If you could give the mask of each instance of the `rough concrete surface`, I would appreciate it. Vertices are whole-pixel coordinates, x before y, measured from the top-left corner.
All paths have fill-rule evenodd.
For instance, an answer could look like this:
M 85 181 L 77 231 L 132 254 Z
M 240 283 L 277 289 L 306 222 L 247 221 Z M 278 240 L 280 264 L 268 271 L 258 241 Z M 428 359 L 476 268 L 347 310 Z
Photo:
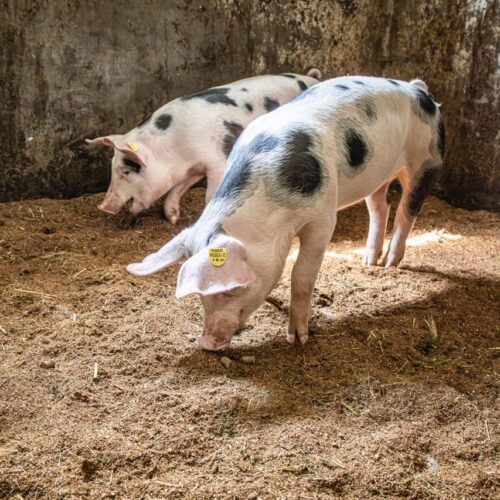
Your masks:
M 405 78 L 422 77 L 438 101 L 442 103 L 447 131 L 446 167 L 437 193 L 454 203 L 468 207 L 498 208 L 499 190 L 498 162 L 499 136 L 498 132 L 500 72 L 497 65 L 500 24 L 499 2 L 495 0 L 441 1 L 378 0 L 374 1 L 326 0 L 162 0 L 101 2 L 94 0 L 82 2 L 4 0 L 0 15 L 0 129 L 3 140 L 0 156 L 0 201 L 41 196 L 69 197 L 105 189 L 109 173 L 106 155 L 88 154 L 82 139 L 99 133 L 127 131 L 145 114 L 178 95 L 252 74 L 320 67 L 325 76 L 360 73 Z

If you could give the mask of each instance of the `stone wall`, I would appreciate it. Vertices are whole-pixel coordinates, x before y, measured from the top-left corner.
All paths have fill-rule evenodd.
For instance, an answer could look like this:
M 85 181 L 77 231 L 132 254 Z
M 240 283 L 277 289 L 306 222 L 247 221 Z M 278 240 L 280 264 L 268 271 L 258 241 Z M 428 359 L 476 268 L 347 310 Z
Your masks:
M 422 77 L 443 107 L 447 132 L 446 167 L 437 193 L 456 204 L 470 207 L 499 208 L 498 149 L 500 72 L 497 66 L 500 18 L 498 1 L 384 0 L 150 0 L 139 2 L 128 0 L 71 2 L 6 0 L 0 16 L 0 111 L 3 146 L 0 151 L 0 200 L 39 196 L 72 196 L 105 189 L 109 173 L 105 156 L 90 155 L 83 145 L 83 138 L 99 133 L 127 131 L 145 114 L 177 95 L 251 74 L 305 69 L 315 65 L 327 76 L 361 73 L 405 78 Z

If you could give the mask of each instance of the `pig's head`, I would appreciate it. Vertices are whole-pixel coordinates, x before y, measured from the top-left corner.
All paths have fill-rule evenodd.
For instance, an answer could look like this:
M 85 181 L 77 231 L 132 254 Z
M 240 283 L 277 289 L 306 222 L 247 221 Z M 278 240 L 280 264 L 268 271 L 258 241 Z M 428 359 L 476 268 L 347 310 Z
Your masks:
M 131 201 L 130 214 L 135 215 L 150 207 L 153 202 L 164 193 L 158 193 L 160 183 L 155 174 L 159 171 L 154 164 L 154 159 L 151 152 L 145 143 L 137 139 L 130 139 L 122 135 L 110 135 L 86 141 L 91 146 L 107 146 L 114 149 L 114 154 L 112 162 L 111 182 L 103 201 L 98 207 L 103 212 L 112 215 L 118 214 L 125 204 Z
M 219 233 L 211 242 L 184 262 L 178 276 L 176 297 L 180 298 L 194 294 L 200 295 L 204 310 L 204 331 L 199 343 L 202 348 L 212 351 L 227 349 L 235 332 L 242 328 L 250 315 L 265 299 L 271 286 L 265 278 L 256 273 L 248 259 L 246 248 L 240 240 Z M 170 265 L 185 259 L 188 254 L 184 243 L 189 236 L 189 228 L 180 234 L 157 252 L 148 256 L 140 263 L 130 264 L 126 269 L 132 274 L 139 276 L 152 274 Z M 217 267 L 208 254 L 210 249 L 225 249 L 225 262 Z

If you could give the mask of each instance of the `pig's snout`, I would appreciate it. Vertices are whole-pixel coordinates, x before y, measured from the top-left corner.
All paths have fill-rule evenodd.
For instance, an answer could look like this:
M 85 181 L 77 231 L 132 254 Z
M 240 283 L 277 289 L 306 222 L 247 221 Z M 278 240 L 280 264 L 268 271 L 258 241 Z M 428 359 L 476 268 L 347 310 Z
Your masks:
M 223 350 L 229 347 L 230 341 L 221 343 L 219 343 L 214 339 L 207 334 L 203 334 L 198 340 L 198 343 L 201 348 L 208 351 L 218 351 Z
M 116 215 L 119 211 L 119 209 L 117 209 L 110 207 L 110 206 L 103 203 L 102 203 L 96 207 L 103 212 L 109 215 Z
M 232 337 L 239 327 L 239 323 L 238 321 L 225 318 L 217 318 L 216 320 L 205 326 L 203 334 L 198 341 L 199 345 L 204 349 L 210 351 L 219 351 L 229 347 Z
M 125 203 L 119 196 L 108 195 L 104 199 L 101 204 L 96 207 L 103 212 L 110 215 L 117 215 L 120 211 Z

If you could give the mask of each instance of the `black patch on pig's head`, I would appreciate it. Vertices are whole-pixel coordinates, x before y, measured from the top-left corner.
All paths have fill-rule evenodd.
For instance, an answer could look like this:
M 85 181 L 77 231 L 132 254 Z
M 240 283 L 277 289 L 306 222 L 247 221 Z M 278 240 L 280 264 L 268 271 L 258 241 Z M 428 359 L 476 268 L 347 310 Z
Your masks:
M 387 81 L 393 85 L 393 86 L 398 87 L 400 86 L 400 83 L 392 79 L 387 79 Z
M 214 104 L 220 104 L 234 106 L 238 106 L 235 100 L 227 96 L 230 89 L 228 88 L 221 87 L 219 88 L 213 88 L 209 89 L 193 94 L 186 96 L 181 97 L 181 100 L 185 101 L 190 99 L 199 98 L 204 100 L 209 103 Z
M 285 187 L 290 194 L 298 194 L 304 196 L 311 196 L 320 189 L 323 183 L 323 172 L 322 167 L 319 161 L 312 151 L 313 142 L 312 137 L 307 131 L 299 130 L 292 132 L 289 136 L 286 145 L 285 150 L 281 158 L 278 168 L 277 177 L 278 185 Z
M 251 103 L 247 102 L 245 104 L 245 108 L 250 112 L 254 111 L 253 110 L 253 105 Z
M 364 162 L 368 152 L 367 144 L 365 142 L 361 134 L 360 134 L 353 128 L 348 128 L 345 133 L 344 140 L 345 145 L 345 149 L 347 156 L 347 160 L 349 164 L 352 168 L 356 170 L 360 169 Z
M 296 75 L 287 73 L 288 74 L 282 74 L 282 76 L 293 79 L 296 79 L 297 77 Z
M 228 132 L 223 139 L 223 143 L 222 147 L 224 155 L 228 157 L 233 148 L 236 141 L 243 130 L 243 126 L 235 122 L 224 121 L 224 125 Z
M 366 83 L 360 80 L 353 80 L 354 83 L 358 85 L 364 86 L 368 85 Z
M 161 114 L 155 118 L 154 125 L 160 130 L 165 131 L 170 125 L 172 121 L 172 117 L 170 114 L 164 113 L 165 114 Z
M 335 87 L 341 90 L 349 90 L 349 87 L 345 85 L 341 84 L 336 84 Z
M 152 114 L 147 114 L 141 121 L 138 125 L 137 127 L 140 127 L 144 125 L 149 122 L 152 116 Z
M 244 88 L 239 89 L 244 92 L 248 92 L 248 89 L 243 87 Z
M 441 116 L 438 123 L 438 136 L 437 147 L 441 158 L 443 158 L 445 154 L 445 131 L 444 124 Z
M 122 159 L 124 164 L 125 165 L 130 168 L 133 172 L 137 173 L 140 171 L 141 167 L 141 165 L 134 161 L 126 157 Z
M 266 96 L 264 99 L 264 106 L 268 113 L 272 111 L 280 106 L 279 102 L 277 100 Z
M 417 99 L 420 106 L 424 111 L 427 115 L 433 116 L 435 115 L 437 108 L 436 104 L 430 96 L 423 90 L 419 88 L 415 89 Z
M 228 167 L 222 181 L 214 195 L 214 199 L 234 199 L 238 198 L 243 199 L 241 194 L 250 183 L 255 169 L 254 164 L 258 156 L 271 151 L 278 146 L 279 140 L 274 136 L 262 133 L 255 137 L 249 144 L 241 145 L 237 145 L 232 151 L 228 160 Z
M 305 83 L 305 82 L 299 79 L 297 79 L 297 83 L 301 91 L 307 90 L 308 86 Z

